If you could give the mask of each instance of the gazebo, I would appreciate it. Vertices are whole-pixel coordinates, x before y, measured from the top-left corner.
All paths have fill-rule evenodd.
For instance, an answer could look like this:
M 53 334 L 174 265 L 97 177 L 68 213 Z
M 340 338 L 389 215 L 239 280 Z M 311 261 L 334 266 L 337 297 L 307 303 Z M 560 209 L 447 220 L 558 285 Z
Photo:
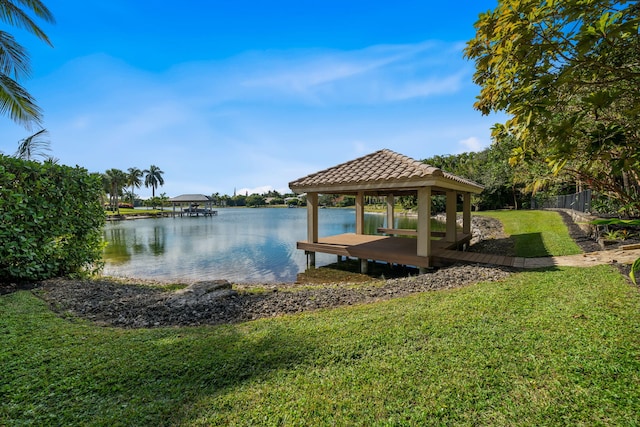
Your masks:
M 384 148 L 373 153 L 312 174 L 288 183 L 294 193 L 307 193 L 307 240 L 297 242 L 297 248 L 305 251 L 309 257 L 310 264 L 315 266 L 315 253 L 320 252 L 361 259 L 361 270 L 366 273 L 368 259 L 418 267 L 422 270 L 432 266 L 432 260 L 438 250 L 456 248 L 471 240 L 471 194 L 480 192 L 484 189 L 481 185 Z M 347 233 L 333 236 L 319 237 L 318 232 L 318 194 L 355 195 L 355 233 Z M 377 229 L 380 235 L 364 235 L 364 196 L 386 196 L 386 228 Z M 417 229 L 394 229 L 394 203 L 396 196 L 417 195 Z M 446 233 L 431 232 L 431 198 L 435 195 L 446 195 Z M 458 194 L 462 196 L 463 223 L 461 232 L 457 230 L 456 222 Z M 416 238 L 397 237 L 402 235 L 415 236 Z
M 176 216 L 176 206 L 178 206 L 179 210 L 178 214 L 181 216 L 185 215 L 192 216 L 197 216 L 201 215 L 206 216 L 217 215 L 217 211 L 213 210 L 213 200 L 211 197 L 201 194 L 185 194 L 169 199 L 173 206 L 173 215 Z M 182 209 L 186 204 L 187 208 Z M 205 206 L 202 208 L 199 206 Z

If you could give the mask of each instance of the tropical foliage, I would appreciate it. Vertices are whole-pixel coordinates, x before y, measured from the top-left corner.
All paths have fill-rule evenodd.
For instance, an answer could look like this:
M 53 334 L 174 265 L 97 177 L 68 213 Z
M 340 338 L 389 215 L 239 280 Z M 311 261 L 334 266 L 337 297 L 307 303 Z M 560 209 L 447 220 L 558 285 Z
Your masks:
M 245 205 L 249 207 L 257 207 L 266 205 L 266 201 L 264 197 L 260 195 L 256 194 L 252 194 L 252 195 L 247 196 L 245 200 Z
M 129 167 L 126 172 L 116 168 L 112 168 L 102 173 L 103 192 L 109 195 L 108 202 L 110 209 L 119 212 L 119 207 L 124 204 L 120 201 L 120 197 L 129 201 L 124 205 L 132 207 L 136 205 L 136 198 L 135 189 L 140 188 L 143 182 L 142 178 L 144 177 L 145 186 L 152 187 L 152 197 L 146 201 L 145 206 L 153 207 L 158 206 L 164 206 L 169 199 L 164 192 L 159 196 L 155 196 L 155 190 L 158 186 L 164 184 L 163 171 L 153 164 L 148 170 L 142 170 L 136 167 Z M 130 187 L 130 191 L 125 189 Z
M 20 85 L 19 80 L 30 75 L 30 62 L 28 54 L 23 46 L 8 32 L 0 30 L 0 112 L 7 115 L 14 121 L 23 125 L 28 128 L 34 123 L 41 123 L 42 112 L 35 102 L 34 98 Z M 55 22 L 52 14 L 40 0 L 0 0 L 0 20 L 6 24 L 27 31 L 51 46 L 50 40 L 29 14 L 50 23 Z
M 155 197 L 155 190 L 160 186 L 164 185 L 164 180 L 162 176 L 164 173 L 160 168 L 152 164 L 149 169 L 146 169 L 142 171 L 145 177 L 144 184 L 146 188 L 152 187 L 152 197 Z
M 479 195 L 471 197 L 475 210 L 501 209 L 507 207 L 518 209 L 528 206 L 532 190 L 527 184 L 537 171 L 530 168 L 526 168 L 521 165 L 509 165 L 509 159 L 512 151 L 516 146 L 516 141 L 512 138 L 500 144 L 494 144 L 480 152 L 471 152 L 452 155 L 438 155 L 425 159 L 425 163 L 442 169 L 453 174 L 472 180 L 484 186 L 485 190 Z
M 0 281 L 27 280 L 36 280 L 91 272 L 99 267 L 102 255 L 102 227 L 105 217 L 100 204 L 102 188 L 99 174 L 89 174 L 85 169 L 58 165 L 51 162 L 39 163 L 0 155 L 0 253 Z
M 49 159 L 49 156 L 44 153 L 46 151 L 50 151 L 50 142 L 45 138 L 49 135 L 47 129 L 42 129 L 19 141 L 19 144 L 16 152 L 13 156 L 25 160 L 34 160 L 34 157 L 38 156 L 44 159 Z
M 131 189 L 129 196 L 131 201 L 132 207 L 135 203 L 135 188 L 140 188 L 142 183 L 143 171 L 136 167 L 129 167 L 127 173 L 127 184 Z
M 620 201 L 630 211 L 640 209 L 640 201 L 638 196 L 640 161 L 640 91 L 640 38 L 638 33 L 640 7 L 637 2 L 604 0 L 577 1 L 500 0 L 496 8 L 481 15 L 476 24 L 477 34 L 466 46 L 466 57 L 475 60 L 476 68 L 474 79 L 481 89 L 475 108 L 485 114 L 495 111 L 504 111 L 512 117 L 505 123 L 495 127 L 494 136 L 499 143 L 513 137 L 519 143 L 511 161 L 545 162 L 551 173 L 567 172 L 594 189 Z
M 638 285 L 638 280 L 636 276 L 637 273 L 640 272 L 640 258 L 639 258 L 632 264 L 631 269 L 629 275 L 634 284 Z
M 103 189 L 110 195 L 109 204 L 113 210 L 119 210 L 119 203 L 118 199 L 121 194 L 124 187 L 128 182 L 127 178 L 128 178 L 127 174 L 121 170 L 113 168 L 106 171 L 102 176 Z

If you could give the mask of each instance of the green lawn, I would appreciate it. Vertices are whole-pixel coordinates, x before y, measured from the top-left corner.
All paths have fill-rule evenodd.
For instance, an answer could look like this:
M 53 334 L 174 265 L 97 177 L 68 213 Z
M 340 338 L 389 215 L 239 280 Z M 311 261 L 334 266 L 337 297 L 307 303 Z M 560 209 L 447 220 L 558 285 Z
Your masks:
M 101 327 L 77 319 L 56 317 L 40 299 L 25 291 L 0 297 L 0 425 L 204 425 L 611 425 L 640 425 L 640 293 L 609 265 L 585 269 L 567 268 L 519 273 L 500 283 L 483 283 L 456 290 L 427 293 L 378 303 L 255 321 L 232 326 L 130 330 Z
M 162 210 L 158 209 L 138 209 L 124 208 L 120 208 L 119 211 L 120 215 L 139 216 L 156 215 L 163 212 Z M 118 211 L 114 211 L 106 210 L 106 216 L 114 216 L 118 214 Z M 168 212 L 171 209 L 167 209 Z
M 516 256 L 525 257 L 557 256 L 578 254 L 582 252 L 570 236 L 566 227 L 560 215 L 555 211 L 521 210 L 474 212 L 473 215 L 483 215 L 499 219 L 503 224 L 505 233 L 509 235 L 514 239 Z

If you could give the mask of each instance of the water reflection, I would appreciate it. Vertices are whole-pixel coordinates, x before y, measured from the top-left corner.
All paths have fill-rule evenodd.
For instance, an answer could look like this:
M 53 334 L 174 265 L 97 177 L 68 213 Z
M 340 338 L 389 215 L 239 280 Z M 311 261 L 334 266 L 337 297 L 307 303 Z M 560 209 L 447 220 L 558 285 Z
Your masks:
M 165 250 L 165 231 L 164 227 L 160 226 L 155 226 L 153 229 L 153 234 L 149 241 L 148 245 L 150 249 L 154 256 L 158 256 L 164 254 Z
M 131 255 L 126 240 L 126 231 L 121 229 L 106 229 L 103 233 L 103 237 L 106 242 L 108 242 L 104 250 L 104 258 L 109 262 L 116 264 L 121 264 L 130 261 Z
M 225 279 L 238 282 L 294 282 L 298 273 L 306 269 L 306 258 L 304 251 L 296 250 L 296 241 L 306 239 L 306 209 L 247 209 L 228 208 L 219 210 L 218 217 L 196 217 L 143 219 L 110 223 L 105 226 L 104 235 L 107 245 L 104 251 L 105 266 L 104 274 L 114 276 L 148 278 L 159 280 L 194 280 Z M 319 212 L 319 236 L 326 236 L 355 231 L 355 212 L 351 209 L 324 209 Z M 385 226 L 386 216 L 378 214 L 365 214 L 365 233 L 375 234 L 377 228 Z M 397 217 L 394 228 L 416 228 L 416 222 L 413 217 Z M 316 262 L 318 266 L 335 262 L 335 255 L 317 254 Z

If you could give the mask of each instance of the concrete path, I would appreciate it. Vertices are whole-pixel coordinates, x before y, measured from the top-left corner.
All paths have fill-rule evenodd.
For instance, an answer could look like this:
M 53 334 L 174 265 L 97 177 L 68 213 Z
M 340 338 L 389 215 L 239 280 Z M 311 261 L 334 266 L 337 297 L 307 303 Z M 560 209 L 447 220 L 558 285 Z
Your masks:
M 632 264 L 636 259 L 640 258 L 640 249 L 628 250 L 615 249 L 613 250 L 599 251 L 576 255 L 542 258 L 540 260 L 547 260 L 552 263 L 548 266 L 575 266 L 580 267 L 615 263 L 628 264 Z M 536 268 L 535 263 L 536 258 L 529 258 L 525 264 L 525 268 Z
M 443 260 L 476 263 L 499 265 L 520 268 L 531 269 L 558 266 L 565 266 L 584 267 L 605 264 L 619 263 L 628 264 L 632 264 L 636 259 L 640 258 L 640 249 L 627 250 L 615 249 L 616 250 L 599 251 L 575 255 L 551 257 L 527 258 L 492 255 L 470 252 L 463 252 L 451 250 L 439 250 L 435 257 Z

